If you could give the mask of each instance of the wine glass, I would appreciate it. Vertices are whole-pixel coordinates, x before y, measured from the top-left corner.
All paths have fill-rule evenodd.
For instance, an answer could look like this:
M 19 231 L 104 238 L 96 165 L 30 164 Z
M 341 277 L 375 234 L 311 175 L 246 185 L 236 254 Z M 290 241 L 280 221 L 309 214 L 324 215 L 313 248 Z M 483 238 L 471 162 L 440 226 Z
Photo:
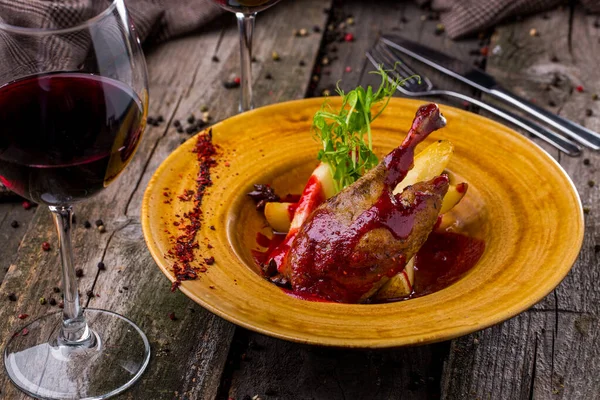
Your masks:
M 71 235 L 73 204 L 98 193 L 116 178 L 131 160 L 145 127 L 148 99 L 146 66 L 138 37 L 122 0 L 94 0 L 83 10 L 80 1 L 42 2 L 35 0 L 20 0 L 0 9 L 0 116 L 0 181 L 21 196 L 49 207 L 58 231 L 64 300 L 64 311 L 43 316 L 16 332 L 4 349 L 4 362 L 8 377 L 23 391 L 37 398 L 54 399 L 105 398 L 121 392 L 132 385 L 141 375 L 148 364 L 150 353 L 149 343 L 144 333 L 131 321 L 110 311 L 81 308 L 72 256 Z
M 241 82 L 241 93 L 239 110 L 242 112 L 254 108 L 252 92 L 252 75 L 251 71 L 252 55 L 252 39 L 254 28 L 256 14 L 261 11 L 279 2 L 281 0 L 211 0 L 221 7 L 229 11 L 234 12 L 237 18 L 240 40 Z

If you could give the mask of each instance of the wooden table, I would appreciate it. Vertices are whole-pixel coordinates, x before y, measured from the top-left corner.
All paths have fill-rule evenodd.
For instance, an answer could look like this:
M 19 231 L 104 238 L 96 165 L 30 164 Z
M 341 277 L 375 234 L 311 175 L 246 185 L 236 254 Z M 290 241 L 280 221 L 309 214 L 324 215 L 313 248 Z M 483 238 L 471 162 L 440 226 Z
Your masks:
M 85 271 L 78 284 L 84 295 L 90 289 L 99 296 L 85 300 L 88 305 L 121 313 L 136 321 L 149 336 L 153 352 L 150 366 L 139 383 L 120 397 L 128 399 L 435 399 L 600 399 L 600 233 L 600 154 L 587 151 L 579 158 L 570 158 L 539 142 L 573 178 L 586 210 L 586 235 L 580 257 L 567 277 L 549 296 L 527 311 L 497 326 L 448 342 L 418 347 L 364 351 L 314 347 L 286 342 L 241 329 L 209 313 L 179 293 L 170 293 L 170 284 L 156 266 L 145 247 L 139 221 L 140 205 L 145 187 L 159 163 L 189 135 L 177 133 L 172 121 L 200 114 L 204 105 L 215 122 L 237 113 L 238 90 L 226 90 L 221 83 L 238 75 L 238 45 L 233 16 L 227 15 L 205 30 L 146 50 L 150 74 L 151 116 L 164 116 L 165 123 L 148 128 L 136 156 L 119 181 L 98 196 L 78 206 L 74 243 L 77 264 Z M 341 79 L 342 89 L 372 82 L 367 73 L 371 68 L 364 54 L 382 32 L 395 32 L 450 53 L 470 63 L 479 62 L 505 86 L 552 111 L 600 131 L 600 103 L 593 94 L 600 93 L 600 31 L 597 17 L 587 15 L 579 8 L 563 8 L 506 23 L 475 38 L 456 42 L 436 33 L 436 16 L 405 1 L 285 1 L 258 17 L 255 41 L 254 85 L 257 106 L 320 94 Z M 51 288 L 59 285 L 59 264 L 55 232 L 48 212 L 43 206 L 24 211 L 20 203 L 0 203 L 0 300 L 0 337 L 3 344 L 23 322 L 16 315 L 29 313 L 30 319 L 58 309 L 54 306 L 40 304 L 39 298 L 60 298 Z M 23 398 L 1 371 L 0 376 L 0 398 Z M 439 86 L 472 93 L 471 89 L 424 69 Z M 336 40 L 342 20 L 356 39 L 352 42 Z M 83 221 L 104 220 L 107 232 L 84 228 Z M 50 252 L 41 251 L 41 243 L 47 240 L 53 245 Z M 307 29 L 308 36 L 294 36 L 294 30 Z M 106 271 L 96 269 L 99 261 L 105 262 Z M 280 53 L 280 61 L 272 60 L 272 51 Z M 11 227 L 12 220 L 19 221 L 19 228 Z M 487 59 L 480 52 L 489 48 Z M 354 25 L 345 20 L 353 15 Z M 7 299 L 12 292 L 18 300 Z

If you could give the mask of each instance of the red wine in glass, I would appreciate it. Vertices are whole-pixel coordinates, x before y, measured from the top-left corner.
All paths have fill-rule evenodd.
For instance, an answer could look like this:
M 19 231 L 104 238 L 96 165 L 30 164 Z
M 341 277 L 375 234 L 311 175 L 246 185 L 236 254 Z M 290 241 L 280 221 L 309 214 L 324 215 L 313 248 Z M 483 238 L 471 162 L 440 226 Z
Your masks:
M 83 73 L 60 72 L 31 76 L 0 86 L 0 181 L 13 191 L 36 202 L 51 205 L 72 204 L 96 194 L 119 175 L 134 153 L 144 127 L 144 120 L 142 103 L 136 94 L 124 84 L 109 78 Z
M 247 14 L 259 12 L 273 5 L 280 0 L 215 0 L 221 7 L 235 13 L 239 12 Z

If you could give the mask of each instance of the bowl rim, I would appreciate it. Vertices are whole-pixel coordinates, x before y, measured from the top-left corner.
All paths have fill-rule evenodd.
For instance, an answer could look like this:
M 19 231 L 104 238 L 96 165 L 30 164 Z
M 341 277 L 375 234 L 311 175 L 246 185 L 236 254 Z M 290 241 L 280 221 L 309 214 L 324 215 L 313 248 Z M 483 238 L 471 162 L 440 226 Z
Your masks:
M 185 295 L 209 311 L 230 322 L 250 330 L 273 337 L 299 343 L 334 347 L 357 348 L 384 348 L 432 343 L 453 339 L 497 324 L 515 316 L 528 309 L 545 297 L 561 282 L 571 269 L 579 255 L 584 240 L 584 215 L 580 196 L 571 178 L 560 164 L 545 150 L 537 144 L 504 125 L 480 115 L 441 103 L 446 109 L 483 121 L 492 127 L 502 127 L 502 131 L 515 137 L 529 146 L 533 146 L 540 156 L 551 162 L 560 174 L 568 183 L 568 190 L 574 197 L 578 206 L 576 210 L 577 237 L 572 244 L 577 251 L 563 263 L 568 266 L 556 281 L 545 282 L 535 298 L 528 297 L 517 303 L 513 304 L 476 325 L 462 324 L 450 329 L 446 329 L 442 335 L 438 334 L 412 336 L 358 339 L 343 339 L 319 336 L 307 336 L 287 334 L 254 325 L 250 322 L 222 310 L 203 299 L 191 290 L 184 280 L 179 288 Z M 195 134 L 170 154 L 155 171 L 145 190 L 142 204 L 141 223 L 145 241 L 152 256 L 161 270 L 172 283 L 175 279 L 161 254 L 152 240 L 149 209 L 151 200 L 151 191 L 158 178 L 169 166 L 170 161 L 177 157 L 180 151 L 197 138 Z M 219 122 L 212 127 L 218 129 L 224 122 L 233 123 L 264 111 L 301 103 L 320 106 L 324 100 L 331 101 L 331 98 L 316 98 L 293 100 L 269 105 L 236 115 Z M 379 304 L 357 304 L 319 303 L 354 309 L 369 307 L 391 307 L 402 302 Z M 390 103 L 405 103 L 410 106 L 424 103 L 420 100 L 393 97 Z M 266 285 L 275 286 L 263 279 L 259 280 Z M 239 263 L 245 264 L 236 253 Z M 419 298 L 425 298 L 436 293 Z M 410 299 L 411 302 L 419 299 Z

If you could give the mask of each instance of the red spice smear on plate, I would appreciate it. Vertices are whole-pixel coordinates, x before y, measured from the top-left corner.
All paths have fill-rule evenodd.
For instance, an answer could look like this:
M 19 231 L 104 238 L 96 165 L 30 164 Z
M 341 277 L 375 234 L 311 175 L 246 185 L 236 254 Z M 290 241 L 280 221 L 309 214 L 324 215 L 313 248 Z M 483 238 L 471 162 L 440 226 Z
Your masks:
M 212 130 L 209 130 L 197 136 L 197 140 L 194 148 L 192 152 L 196 154 L 199 165 L 199 170 L 196 180 L 196 192 L 189 190 L 185 194 L 190 196 L 194 193 L 193 198 L 179 199 L 185 201 L 193 200 L 193 208 L 188 212 L 183 214 L 179 229 L 180 233 L 174 240 L 173 246 L 168 253 L 176 259 L 172 268 L 176 279 L 171 288 L 172 292 L 180 285 L 181 281 L 187 280 L 196 279 L 199 271 L 206 271 L 206 268 L 197 269 L 192 265 L 195 261 L 195 256 L 194 252 L 199 246 L 195 236 L 201 227 L 202 213 L 201 206 L 204 195 L 208 187 L 212 185 L 210 170 L 216 164 L 216 160 L 212 157 L 216 154 L 216 149 L 212 142 Z

